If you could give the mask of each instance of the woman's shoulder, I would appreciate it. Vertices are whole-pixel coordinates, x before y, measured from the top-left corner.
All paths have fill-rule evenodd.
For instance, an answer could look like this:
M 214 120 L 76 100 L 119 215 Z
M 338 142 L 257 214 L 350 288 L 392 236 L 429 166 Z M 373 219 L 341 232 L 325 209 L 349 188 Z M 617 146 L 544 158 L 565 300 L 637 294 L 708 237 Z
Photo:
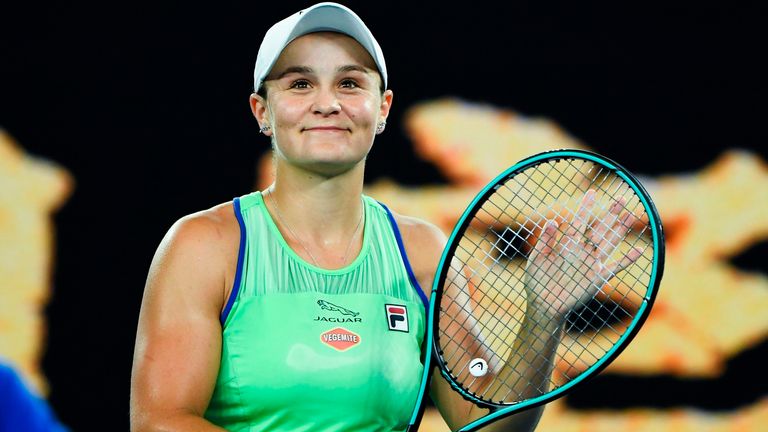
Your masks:
M 240 228 L 234 213 L 232 202 L 226 202 L 181 217 L 174 222 L 165 235 L 158 248 L 157 255 L 176 259 L 174 261 L 193 266 L 197 262 L 204 262 L 206 267 L 224 268 L 228 267 L 232 260 L 236 260 L 240 237 Z
M 149 286 L 155 291 L 170 293 L 178 291 L 178 295 L 195 297 L 217 305 L 225 298 L 226 288 L 233 279 L 240 239 L 239 226 L 233 211 L 233 204 L 229 202 L 186 215 L 176 220 L 168 230 L 157 249 L 149 274 Z
M 216 243 L 222 242 L 227 243 L 235 240 L 239 240 L 239 226 L 234 211 L 233 202 L 229 201 L 218 205 L 183 216 L 176 221 L 169 230 L 169 233 L 181 240 L 204 241 L 210 246 L 211 242 Z
M 408 240 L 412 243 L 417 243 L 424 246 L 432 244 L 439 244 L 440 248 L 445 242 L 445 234 L 434 224 L 425 220 L 416 217 L 399 214 L 393 211 L 392 214 L 403 237 L 404 241 Z
M 446 236 L 441 229 L 432 223 L 416 217 L 403 215 L 392 212 L 394 218 L 401 233 L 405 250 L 415 275 L 419 280 L 420 284 L 428 279 L 430 284 L 447 240 Z

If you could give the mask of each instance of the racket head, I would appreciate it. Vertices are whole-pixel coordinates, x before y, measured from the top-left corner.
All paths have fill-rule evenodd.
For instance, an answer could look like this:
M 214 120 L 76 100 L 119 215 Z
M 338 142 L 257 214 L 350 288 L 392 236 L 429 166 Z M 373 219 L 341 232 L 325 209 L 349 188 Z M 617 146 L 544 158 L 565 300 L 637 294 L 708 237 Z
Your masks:
M 439 264 L 430 299 L 427 347 L 434 355 L 425 359 L 425 370 L 419 401 L 421 405 L 429 383 L 431 369 L 436 365 L 453 388 L 469 401 L 491 410 L 491 414 L 465 426 L 464 430 L 473 430 L 504 416 L 540 405 L 564 395 L 575 386 L 598 373 L 617 357 L 636 334 L 647 317 L 656 295 L 664 268 L 664 239 L 662 225 L 656 209 L 647 191 L 631 173 L 613 161 L 598 154 L 582 150 L 564 149 L 540 153 L 521 161 L 498 176 L 479 193 L 461 216 L 449 238 Z M 623 210 L 635 213 L 643 228 L 633 235 L 634 247 L 640 243 L 644 251 L 625 271 L 636 279 L 628 290 L 625 285 L 606 296 L 604 288 L 617 283 L 615 274 L 587 303 L 575 308 L 579 314 L 569 313 L 564 324 L 572 329 L 565 336 L 571 345 L 597 321 L 601 320 L 599 311 L 622 311 L 610 325 L 622 327 L 606 340 L 601 339 L 596 348 L 580 343 L 583 353 L 594 348 L 600 357 L 592 353 L 590 361 L 580 363 L 576 369 L 563 372 L 557 364 L 564 363 L 572 369 L 565 357 L 579 355 L 563 351 L 561 342 L 553 366 L 555 373 L 564 374 L 566 378 L 550 379 L 550 389 L 532 397 L 520 398 L 493 399 L 468 382 L 468 359 L 475 360 L 472 355 L 451 347 L 442 324 L 447 318 L 441 314 L 457 300 L 445 294 L 445 284 L 452 267 L 455 273 L 466 271 L 467 263 L 473 256 L 461 242 L 472 236 L 471 245 L 486 234 L 478 226 L 490 223 L 485 229 L 498 237 L 477 249 L 505 255 L 517 264 L 507 264 L 508 280 L 517 281 L 515 288 L 520 301 L 522 286 L 521 267 L 533 248 L 544 223 L 549 217 L 565 219 L 577 215 L 578 195 L 591 188 L 597 188 L 597 206 L 607 210 L 617 191 L 628 198 Z M 489 308 L 482 306 L 489 288 L 474 268 L 465 278 L 468 303 L 487 313 Z M 513 308 L 518 317 L 490 322 L 484 317 L 472 317 L 485 326 L 484 342 L 502 351 L 511 348 L 490 339 L 499 328 L 517 320 L 518 330 L 522 307 Z M 509 213 L 508 207 L 500 208 L 493 201 L 505 188 L 507 196 L 503 200 L 525 203 L 532 217 L 520 211 Z M 569 173 L 554 169 L 558 179 L 547 182 L 547 177 L 559 163 L 579 179 L 568 178 Z M 527 182 L 543 182 L 541 193 L 527 183 L 520 183 L 521 179 Z M 535 170 L 550 166 L 549 174 L 537 176 Z M 509 186 L 509 181 L 526 193 L 515 194 Z M 423 406 L 414 413 L 412 420 L 418 422 Z M 567 184 L 556 196 L 550 191 L 561 187 L 560 182 Z M 567 205 L 557 206 L 558 198 L 566 198 Z M 507 339 L 515 330 L 505 329 Z M 619 300 L 611 297 L 616 293 L 624 297 Z M 600 334 L 601 328 L 592 328 L 594 334 Z M 497 280 L 504 278 L 488 270 Z M 622 305 L 629 300 L 632 305 Z

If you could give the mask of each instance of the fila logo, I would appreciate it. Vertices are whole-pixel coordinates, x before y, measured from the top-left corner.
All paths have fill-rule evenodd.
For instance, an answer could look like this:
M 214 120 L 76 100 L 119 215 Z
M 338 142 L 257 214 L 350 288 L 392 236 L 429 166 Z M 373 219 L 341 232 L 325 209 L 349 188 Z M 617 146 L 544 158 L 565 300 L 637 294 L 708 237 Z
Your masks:
M 390 331 L 394 331 L 409 332 L 409 328 L 407 310 L 406 306 L 400 305 L 385 304 L 385 307 L 387 318 L 388 327 Z

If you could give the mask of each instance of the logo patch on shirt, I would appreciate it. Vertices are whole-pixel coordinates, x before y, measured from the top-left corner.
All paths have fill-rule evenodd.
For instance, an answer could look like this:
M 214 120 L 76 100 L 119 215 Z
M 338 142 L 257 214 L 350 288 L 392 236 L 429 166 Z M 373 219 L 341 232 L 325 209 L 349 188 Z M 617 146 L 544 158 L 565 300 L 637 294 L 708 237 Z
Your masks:
M 344 315 L 352 316 L 353 317 L 358 317 L 359 313 L 334 304 L 324 300 L 318 300 L 317 302 L 320 307 L 325 310 L 329 310 L 338 312 Z
M 344 351 L 360 343 L 360 336 L 357 334 L 344 328 L 338 327 L 321 334 L 319 339 L 324 343 L 339 351 Z
M 388 327 L 390 331 L 394 331 L 409 332 L 409 327 L 407 309 L 405 305 L 401 305 L 385 304 Z
M 321 309 L 336 312 L 344 316 L 329 317 L 318 315 L 313 321 L 320 321 L 340 323 L 358 323 L 362 322 L 362 318 L 358 317 L 359 313 L 324 300 L 318 300 L 317 303 Z

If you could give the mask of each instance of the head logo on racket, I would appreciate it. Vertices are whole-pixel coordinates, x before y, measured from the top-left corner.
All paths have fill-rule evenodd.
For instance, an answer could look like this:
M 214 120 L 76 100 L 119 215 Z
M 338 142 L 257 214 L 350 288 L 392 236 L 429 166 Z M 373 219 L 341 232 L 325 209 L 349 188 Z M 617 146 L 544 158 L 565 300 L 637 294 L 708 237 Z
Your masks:
M 394 331 L 409 332 L 407 309 L 405 305 L 401 305 L 385 304 L 386 315 L 388 327 L 390 331 Z
M 487 374 L 488 368 L 487 362 L 481 358 L 475 358 L 470 362 L 469 367 L 470 374 L 476 377 L 481 377 Z

